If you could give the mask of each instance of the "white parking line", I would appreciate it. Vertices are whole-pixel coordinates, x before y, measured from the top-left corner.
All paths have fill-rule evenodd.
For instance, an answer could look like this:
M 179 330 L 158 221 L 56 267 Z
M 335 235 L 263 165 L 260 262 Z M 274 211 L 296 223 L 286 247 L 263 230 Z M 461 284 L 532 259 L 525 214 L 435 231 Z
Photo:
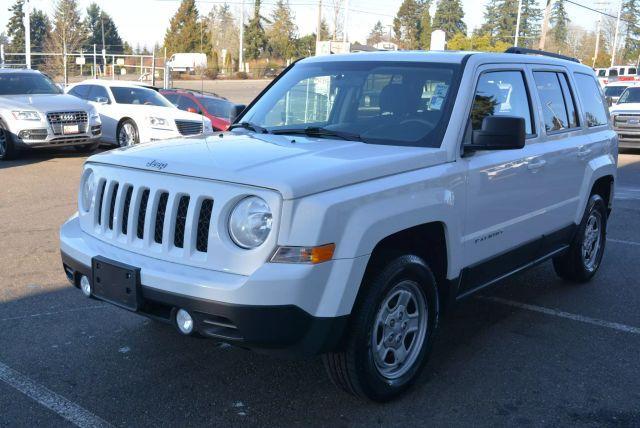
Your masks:
M 92 309 L 97 309 L 110 307 L 107 305 L 95 305 L 93 306 L 88 306 L 76 308 L 72 308 L 59 311 L 46 312 L 27 315 L 18 316 L 1 319 L 0 318 L 0 322 L 18 320 L 38 317 L 55 315 L 70 312 L 80 311 Z
M 617 199 L 632 199 L 630 200 L 640 199 L 640 189 L 635 188 L 631 187 L 622 187 L 618 186 L 615 190 L 615 194 L 614 198 Z
M 51 410 L 70 422 L 79 427 L 111 427 L 112 425 L 87 410 L 56 393 L 39 384 L 2 363 L 0 363 L 0 379 L 10 386 L 24 394 L 43 406 Z
M 636 334 L 640 335 L 640 328 L 614 322 L 607 321 L 553 309 L 509 300 L 497 297 L 492 297 L 478 296 L 479 299 L 493 302 L 509 306 L 558 317 L 572 320 L 611 329 L 622 332 Z
M 607 238 L 607 242 L 611 242 L 625 244 L 635 246 L 640 246 L 640 242 L 631 241 L 625 240 L 621 240 L 617 239 Z

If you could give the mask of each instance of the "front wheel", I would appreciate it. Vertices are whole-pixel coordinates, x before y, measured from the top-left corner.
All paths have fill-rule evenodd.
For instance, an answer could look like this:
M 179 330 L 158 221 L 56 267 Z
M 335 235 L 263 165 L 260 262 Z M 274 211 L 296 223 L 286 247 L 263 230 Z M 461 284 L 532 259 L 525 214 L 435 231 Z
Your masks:
M 343 351 L 323 355 L 323 360 L 329 376 L 336 385 L 351 394 L 375 401 L 388 401 L 402 394 L 418 377 L 427 359 L 438 324 L 438 296 L 435 279 L 430 269 L 420 257 L 405 254 L 392 260 L 362 284 L 364 294 L 360 296 L 354 310 Z
M 553 259 L 554 268 L 559 277 L 569 281 L 581 283 L 589 281 L 596 273 L 600 265 L 604 252 L 606 239 L 607 209 L 604 201 L 600 195 L 594 194 L 590 198 L 575 237 L 566 253 Z
M 120 147 L 126 147 L 135 145 L 139 143 L 139 136 L 138 129 L 135 123 L 130 119 L 124 119 L 118 126 L 116 134 L 117 134 L 117 142 Z

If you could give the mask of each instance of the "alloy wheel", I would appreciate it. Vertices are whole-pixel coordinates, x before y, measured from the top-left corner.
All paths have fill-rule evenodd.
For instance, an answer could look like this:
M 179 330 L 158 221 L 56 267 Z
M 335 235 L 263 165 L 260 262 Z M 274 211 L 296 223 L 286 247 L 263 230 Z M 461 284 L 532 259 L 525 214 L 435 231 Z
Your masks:
M 125 147 L 137 144 L 137 133 L 135 128 L 133 124 L 126 122 L 121 126 L 118 138 L 119 145 L 122 147 Z
M 593 211 L 595 212 L 591 212 L 586 223 L 581 250 L 583 261 L 586 269 L 592 271 L 596 269 L 598 262 L 598 256 L 600 249 L 602 236 L 601 232 L 602 224 L 602 219 L 599 212 Z

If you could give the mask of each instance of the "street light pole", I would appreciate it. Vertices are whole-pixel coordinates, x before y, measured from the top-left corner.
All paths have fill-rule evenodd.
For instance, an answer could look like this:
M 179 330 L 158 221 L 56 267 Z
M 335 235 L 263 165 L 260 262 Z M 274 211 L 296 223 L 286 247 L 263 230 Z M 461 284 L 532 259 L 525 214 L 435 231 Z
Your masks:
M 25 0 L 23 4 L 23 10 L 24 16 L 23 20 L 25 35 L 25 58 L 26 68 L 31 69 L 31 50 L 30 27 L 30 4 L 29 0 Z
M 243 47 L 244 31 L 244 0 L 241 1 L 240 25 L 240 29 L 239 52 L 239 71 L 243 71 L 244 69 Z M 225 60 L 223 57 L 223 65 Z
M 343 42 L 347 43 L 348 37 L 347 32 L 348 24 L 349 4 L 349 0 L 346 0 L 345 5 L 343 31 Z
M 519 0 L 518 5 L 517 19 L 516 26 L 515 38 L 514 42 L 514 46 L 518 47 L 519 36 L 521 21 L 522 0 Z
M 619 7 L 617 16 L 615 32 L 614 41 L 612 48 L 611 66 L 613 67 L 615 64 L 616 54 L 618 43 L 619 31 L 619 27 L 622 9 L 623 5 L 623 1 L 621 0 L 620 1 L 620 5 Z

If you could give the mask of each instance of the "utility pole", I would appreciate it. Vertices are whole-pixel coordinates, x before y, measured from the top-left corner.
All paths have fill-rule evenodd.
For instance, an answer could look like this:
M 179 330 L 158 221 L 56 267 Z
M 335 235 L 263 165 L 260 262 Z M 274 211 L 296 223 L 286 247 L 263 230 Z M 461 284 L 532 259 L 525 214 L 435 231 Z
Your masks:
M 545 47 L 546 37 L 548 30 L 549 24 L 549 20 L 553 3 L 554 0 L 546 0 L 546 4 L 544 14 L 541 31 L 541 35 L 539 43 L 539 49 L 544 51 Z
M 621 16 L 622 9 L 623 5 L 623 1 L 621 0 L 620 1 L 620 5 L 618 11 L 616 23 L 615 33 L 613 46 L 612 47 L 611 66 L 613 67 L 615 64 L 616 55 L 618 44 L 619 31 L 619 27 Z
M 96 44 L 93 44 L 93 78 L 95 79 L 97 76 L 97 65 L 96 61 L 97 57 L 96 52 Z
M 599 54 L 600 34 L 601 30 L 600 27 L 601 23 L 601 19 L 599 16 L 597 23 L 596 35 L 595 50 L 592 64 L 592 68 L 595 68 L 596 62 Z
M 104 22 L 102 12 L 101 14 L 101 22 L 102 42 L 102 50 L 103 64 L 103 68 L 102 72 L 103 76 L 106 75 L 106 65 L 107 67 L 106 56 L 105 38 L 104 31 Z
M 25 0 L 23 4 L 23 11 L 24 15 L 23 20 L 25 35 L 24 34 L 25 40 L 25 56 L 26 68 L 31 69 L 31 54 L 30 23 L 30 4 L 29 0 Z
M 516 26 L 514 45 L 514 46 L 518 47 L 519 36 L 521 21 L 522 0 L 519 0 L 518 4 L 518 8 Z
M 239 52 L 239 71 L 243 71 L 244 69 L 243 47 L 244 29 L 244 0 L 241 1 L 240 25 L 240 29 Z M 223 57 L 223 65 L 225 60 Z
M 316 44 L 320 42 L 321 40 L 321 35 L 320 37 L 322 22 L 322 0 L 319 0 L 318 7 L 317 25 Z
M 343 42 L 347 42 L 348 38 L 347 30 L 348 28 L 348 24 L 349 4 L 349 0 L 346 0 L 345 5 L 343 31 Z

